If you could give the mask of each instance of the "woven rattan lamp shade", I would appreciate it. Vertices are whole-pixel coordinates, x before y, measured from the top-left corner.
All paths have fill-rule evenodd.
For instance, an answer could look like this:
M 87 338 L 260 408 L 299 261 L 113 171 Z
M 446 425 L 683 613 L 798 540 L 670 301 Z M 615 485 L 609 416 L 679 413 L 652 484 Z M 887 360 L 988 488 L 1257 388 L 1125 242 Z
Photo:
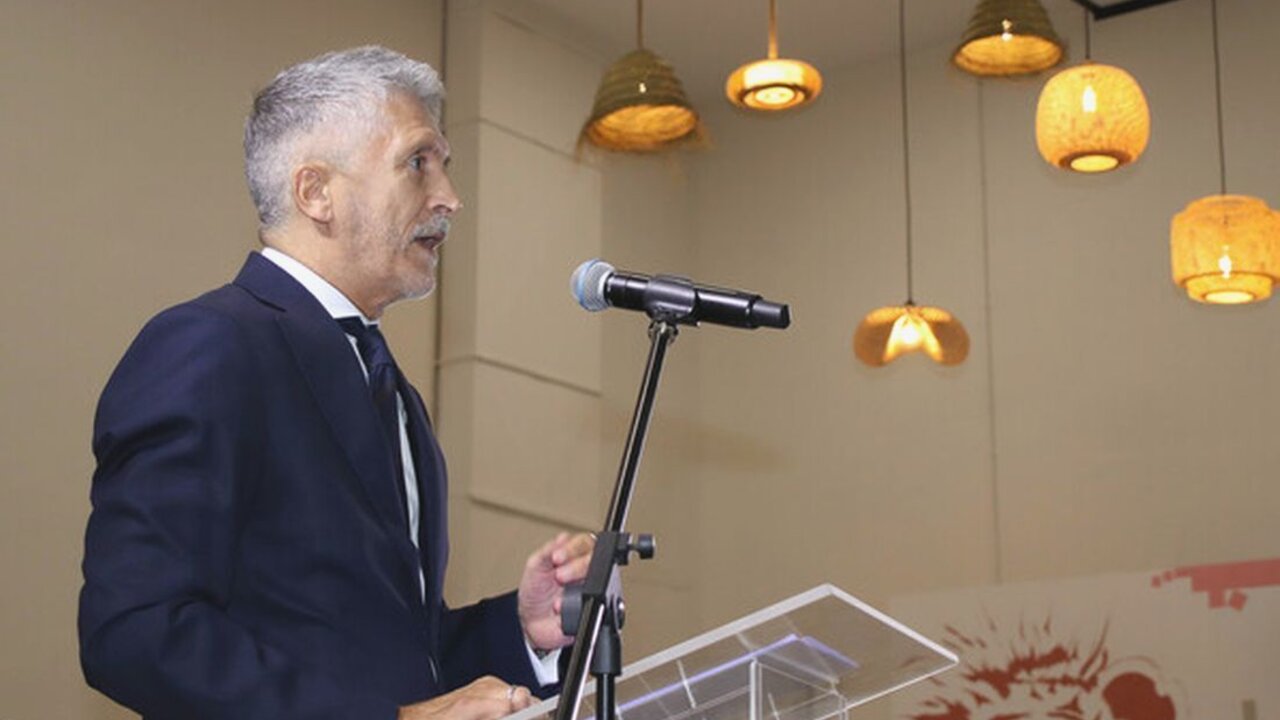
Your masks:
M 1265 300 L 1271 295 L 1274 284 L 1280 280 L 1280 214 L 1273 211 L 1261 199 L 1240 195 L 1212 195 L 1192 202 L 1172 219 L 1171 249 L 1173 280 L 1198 302 L 1221 304 L 1239 304 Z
M 918 306 L 908 303 L 904 305 L 880 307 L 867 314 L 856 329 L 853 342 L 854 355 L 867 365 L 877 367 L 885 365 L 902 355 L 919 351 L 942 365 L 955 365 L 965 361 L 969 350 L 969 337 L 961 322 L 944 310 L 930 306 Z
M 1103 64 L 1087 62 L 1058 73 L 1048 81 L 1042 91 L 1037 105 L 1036 130 L 1037 145 L 1043 158 L 1056 167 L 1086 173 L 1104 172 L 1136 161 L 1147 146 L 1150 132 L 1150 116 L 1145 96 L 1135 79 L 1123 69 Z
M 598 89 L 591 114 L 581 132 L 580 138 L 604 149 L 635 152 L 653 152 L 664 148 L 673 143 L 696 136 L 699 130 L 699 118 L 686 96 L 682 85 L 671 66 L 651 51 L 641 48 L 622 57 L 607 70 Z
M 960 44 L 953 55 L 953 63 L 961 69 L 979 76 L 1012 76 L 1036 73 L 1059 64 L 1063 55 L 1063 43 L 1055 33 L 1047 13 L 1037 0 L 981 0 L 975 9 Z

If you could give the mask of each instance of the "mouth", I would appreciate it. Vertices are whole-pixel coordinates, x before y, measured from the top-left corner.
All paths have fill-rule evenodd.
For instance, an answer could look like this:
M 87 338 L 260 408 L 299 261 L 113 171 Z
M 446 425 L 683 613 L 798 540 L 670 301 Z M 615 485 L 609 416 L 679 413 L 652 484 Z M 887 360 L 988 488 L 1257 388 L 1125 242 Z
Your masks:
M 427 250 L 435 250 L 445 241 L 446 235 L 442 232 L 428 234 L 418 235 L 413 238 L 413 243 L 424 246 Z
M 434 261 L 437 255 L 437 249 L 445 240 L 449 232 L 450 226 L 448 217 L 436 216 L 415 226 L 412 231 L 412 240 L 411 245 L 422 248 L 427 251 Z

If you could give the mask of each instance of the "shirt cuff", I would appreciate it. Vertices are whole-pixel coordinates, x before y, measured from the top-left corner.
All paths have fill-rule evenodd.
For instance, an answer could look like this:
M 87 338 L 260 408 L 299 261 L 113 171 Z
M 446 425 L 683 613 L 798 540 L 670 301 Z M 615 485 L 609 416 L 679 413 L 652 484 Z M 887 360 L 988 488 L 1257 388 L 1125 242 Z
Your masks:
M 550 651 L 540 658 L 526 637 L 524 643 L 535 676 L 539 683 L 544 686 L 559 683 L 559 670 L 558 665 L 561 649 Z

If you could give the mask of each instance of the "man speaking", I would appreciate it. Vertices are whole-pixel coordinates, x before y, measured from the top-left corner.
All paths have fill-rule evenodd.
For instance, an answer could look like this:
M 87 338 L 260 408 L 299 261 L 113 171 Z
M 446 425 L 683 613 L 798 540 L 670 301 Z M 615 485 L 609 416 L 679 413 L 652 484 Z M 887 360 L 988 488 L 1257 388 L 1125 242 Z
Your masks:
M 556 651 L 571 640 L 560 632 L 558 612 L 564 585 L 585 576 L 591 537 L 560 535 L 530 555 L 516 592 L 453 610 L 441 598 L 448 553 L 445 465 L 420 396 L 398 369 L 376 322 L 392 302 L 427 295 L 434 287 L 438 251 L 460 202 L 445 171 L 450 151 L 439 125 L 443 88 L 432 68 L 381 47 L 366 47 L 326 55 L 287 69 L 256 97 L 245 130 L 246 175 L 260 221 L 261 253 L 251 253 L 234 282 L 155 316 L 127 351 L 102 394 L 92 443 L 97 462 L 86 541 L 79 623 L 82 666 L 90 684 L 149 719 L 487 720 L 521 709 L 556 687 Z

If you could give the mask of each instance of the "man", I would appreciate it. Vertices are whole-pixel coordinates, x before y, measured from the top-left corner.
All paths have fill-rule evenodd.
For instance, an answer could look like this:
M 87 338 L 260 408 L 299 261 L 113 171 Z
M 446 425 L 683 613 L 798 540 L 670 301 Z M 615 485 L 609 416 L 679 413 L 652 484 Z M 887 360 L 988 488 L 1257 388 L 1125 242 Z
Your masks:
M 444 169 L 450 153 L 438 123 L 443 88 L 431 67 L 382 48 L 368 47 L 323 56 L 283 71 L 256 99 L 245 132 L 246 173 L 260 219 L 261 253 L 251 253 L 235 282 L 159 314 L 141 331 L 104 390 L 95 422 L 93 508 L 87 532 L 79 623 L 82 665 L 89 683 L 148 718 L 489 720 L 532 705 L 530 688 L 554 691 L 556 651 L 570 641 L 559 630 L 558 611 L 564 585 L 584 577 L 592 539 L 561 535 L 531 554 L 516 592 L 461 609 L 447 609 L 441 599 L 447 552 L 445 467 L 421 399 L 396 368 L 375 323 L 389 304 L 432 291 L 438 248 L 460 203 Z

